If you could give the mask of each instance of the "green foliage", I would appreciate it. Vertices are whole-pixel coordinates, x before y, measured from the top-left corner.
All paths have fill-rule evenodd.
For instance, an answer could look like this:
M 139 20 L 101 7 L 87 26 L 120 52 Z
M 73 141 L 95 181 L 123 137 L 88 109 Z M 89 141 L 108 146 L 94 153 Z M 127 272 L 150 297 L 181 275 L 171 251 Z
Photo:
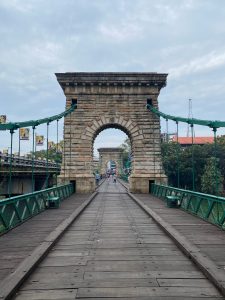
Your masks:
M 58 147 L 58 151 L 57 153 L 57 148 L 55 144 L 54 147 L 50 149 L 48 149 L 48 159 L 60 164 L 62 163 L 62 157 L 63 141 L 60 141 Z M 47 150 L 40 150 L 35 152 L 35 156 L 36 158 L 45 159 L 47 158 Z
M 130 140 L 128 137 L 120 147 L 123 149 L 122 157 L 123 163 L 124 168 L 125 167 L 127 167 L 129 160 L 129 155 L 131 152 L 131 145 Z
M 208 159 L 206 164 L 204 168 L 204 172 L 201 178 L 201 189 L 203 193 L 211 194 L 216 195 L 222 195 L 223 189 L 223 177 L 220 170 L 217 165 L 217 161 L 216 158 L 212 158 L 214 157 Z
M 181 148 L 179 144 L 172 142 L 166 143 L 162 143 L 162 157 L 164 169 L 166 174 L 168 178 L 168 184 L 172 186 L 177 186 L 178 179 L 177 176 L 178 165 L 179 163 L 180 181 L 180 188 L 188 189 L 192 190 L 193 186 L 193 179 L 192 156 L 192 152 L 193 150 L 194 172 L 194 182 L 195 190 L 201 192 L 206 192 L 205 186 L 203 187 L 202 183 L 206 179 L 202 179 L 206 171 L 205 167 L 209 164 L 208 160 L 216 156 L 218 160 L 217 166 L 219 190 L 223 189 L 223 184 L 225 176 L 225 137 L 218 137 L 217 142 L 216 152 L 214 144 L 208 144 L 200 146 L 195 144 L 192 149 L 192 147 Z M 210 193 L 215 195 L 215 188 L 213 191 L 212 186 L 215 186 L 215 182 L 211 175 Z

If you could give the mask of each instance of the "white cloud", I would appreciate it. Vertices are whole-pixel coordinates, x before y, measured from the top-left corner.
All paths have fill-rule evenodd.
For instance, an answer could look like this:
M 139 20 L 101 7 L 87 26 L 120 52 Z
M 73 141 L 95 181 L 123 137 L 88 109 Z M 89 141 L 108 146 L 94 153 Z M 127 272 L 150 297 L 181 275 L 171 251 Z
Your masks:
M 179 78 L 179 77 L 191 74 L 207 71 L 211 70 L 209 69 L 219 68 L 225 65 L 225 51 L 224 51 L 220 53 L 220 52 L 213 51 L 201 57 L 194 58 L 188 62 L 187 62 L 182 65 L 169 69 L 169 73 L 171 74 L 171 78 Z
M 16 0 L 1 0 L 0 5 L 0 6 L 4 7 L 8 9 L 12 9 L 22 13 L 28 13 L 33 9 L 34 1 L 32 0 L 22 0 L 24 1 Z

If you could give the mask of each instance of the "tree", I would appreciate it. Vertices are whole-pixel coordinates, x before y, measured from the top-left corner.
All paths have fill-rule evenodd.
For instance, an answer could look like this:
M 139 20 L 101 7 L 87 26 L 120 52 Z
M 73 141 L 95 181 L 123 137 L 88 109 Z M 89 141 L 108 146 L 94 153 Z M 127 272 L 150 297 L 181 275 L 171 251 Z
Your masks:
M 63 141 L 60 141 L 58 145 L 58 153 L 57 151 L 57 147 L 55 143 L 53 148 L 49 149 L 48 150 L 48 159 L 60 164 L 62 163 L 62 157 L 63 145 Z M 35 152 L 35 156 L 36 158 L 45 159 L 47 158 L 47 150 L 40 150 Z
M 122 162 L 124 175 L 124 176 L 128 177 L 131 172 L 131 143 L 129 138 L 128 138 L 126 139 L 125 139 L 124 143 L 119 146 L 123 149 L 122 156 Z
M 204 169 L 204 172 L 201 178 L 201 189 L 203 193 L 211 194 L 216 195 L 221 195 L 223 191 L 223 177 L 220 170 L 217 165 L 218 160 L 215 158 L 212 157 L 207 160 L 207 163 Z
M 122 154 L 123 166 L 126 166 L 127 164 L 130 160 L 131 146 L 130 139 L 128 138 L 126 139 L 125 139 L 124 143 L 123 143 L 119 146 L 122 148 L 123 152 Z
M 207 159 L 215 157 L 215 148 L 214 144 L 198 145 L 194 145 L 192 149 L 192 147 L 181 148 L 179 144 L 172 142 L 167 143 L 162 143 L 162 157 L 164 169 L 166 174 L 168 178 L 168 184 L 173 186 L 177 186 L 177 173 L 178 166 L 177 164 L 179 156 L 180 189 L 181 188 L 192 190 L 193 188 L 193 170 L 195 179 L 194 183 L 196 192 L 197 191 L 203 192 L 202 187 L 202 178 L 204 171 L 204 169 L 207 164 Z M 216 153 L 218 160 L 218 168 L 224 179 L 225 173 L 225 141 L 224 137 L 222 138 L 218 138 Z M 193 150 L 194 170 L 192 164 L 192 152 Z

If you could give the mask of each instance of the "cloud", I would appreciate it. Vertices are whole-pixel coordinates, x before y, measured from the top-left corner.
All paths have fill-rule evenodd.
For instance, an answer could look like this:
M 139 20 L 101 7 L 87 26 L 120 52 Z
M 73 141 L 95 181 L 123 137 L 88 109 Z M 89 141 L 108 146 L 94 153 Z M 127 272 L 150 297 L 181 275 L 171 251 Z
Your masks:
M 156 1 L 142 0 L 66 0 L 62 1 L 58 0 L 0 0 L 0 95 L 1 111 L 6 114 L 12 120 L 23 120 L 43 117 L 63 111 L 65 106 L 65 97 L 54 76 L 54 72 L 99 71 L 162 72 L 169 73 L 167 87 L 161 90 L 159 101 L 160 107 L 163 111 L 177 115 L 187 115 L 187 102 L 189 98 L 193 98 L 193 110 L 198 118 L 210 117 L 216 119 L 224 119 L 224 111 L 220 108 L 225 106 L 224 96 L 225 92 L 224 82 L 225 78 L 225 43 L 223 38 L 225 30 L 225 1 L 213 0 L 160 0 Z M 109 144 L 116 142 L 111 134 L 101 140 Z
M 179 78 L 179 77 L 191 74 L 203 72 L 207 72 L 212 69 L 217 68 L 223 67 L 225 64 L 225 51 L 221 52 L 213 51 L 201 57 L 194 58 L 190 61 L 179 66 L 169 69 L 169 73 L 171 74 L 171 78 Z

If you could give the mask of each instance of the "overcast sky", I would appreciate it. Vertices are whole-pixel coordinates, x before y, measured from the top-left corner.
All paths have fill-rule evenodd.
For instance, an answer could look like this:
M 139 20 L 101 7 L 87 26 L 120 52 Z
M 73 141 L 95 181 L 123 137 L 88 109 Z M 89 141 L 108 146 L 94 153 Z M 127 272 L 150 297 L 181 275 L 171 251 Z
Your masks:
M 160 72 L 169 73 L 167 87 L 162 90 L 159 99 L 160 110 L 170 114 L 188 116 L 188 98 L 192 99 L 194 117 L 205 119 L 225 119 L 225 0 L 219 0 L 39 0 L 0 0 L 0 114 L 6 114 L 9 121 L 18 121 L 43 117 L 56 114 L 64 110 L 65 104 L 65 97 L 55 78 L 54 72 L 101 71 L 130 72 Z M 125 136 L 111 130 L 102 132 L 96 140 L 96 147 L 106 146 L 116 146 L 122 143 Z M 5 133 L 0 133 L 0 149 L 6 148 L 9 143 Z M 209 135 L 211 131 L 196 127 L 196 135 Z M 50 138 L 55 139 L 55 128 L 51 127 L 50 132 Z M 22 149 L 27 149 L 29 142 L 23 142 Z M 186 126 L 181 128 L 181 134 L 186 135 Z M 44 133 L 45 128 L 40 128 L 38 133 Z M 169 130 L 174 131 L 172 123 Z M 220 129 L 219 134 L 225 132 Z

